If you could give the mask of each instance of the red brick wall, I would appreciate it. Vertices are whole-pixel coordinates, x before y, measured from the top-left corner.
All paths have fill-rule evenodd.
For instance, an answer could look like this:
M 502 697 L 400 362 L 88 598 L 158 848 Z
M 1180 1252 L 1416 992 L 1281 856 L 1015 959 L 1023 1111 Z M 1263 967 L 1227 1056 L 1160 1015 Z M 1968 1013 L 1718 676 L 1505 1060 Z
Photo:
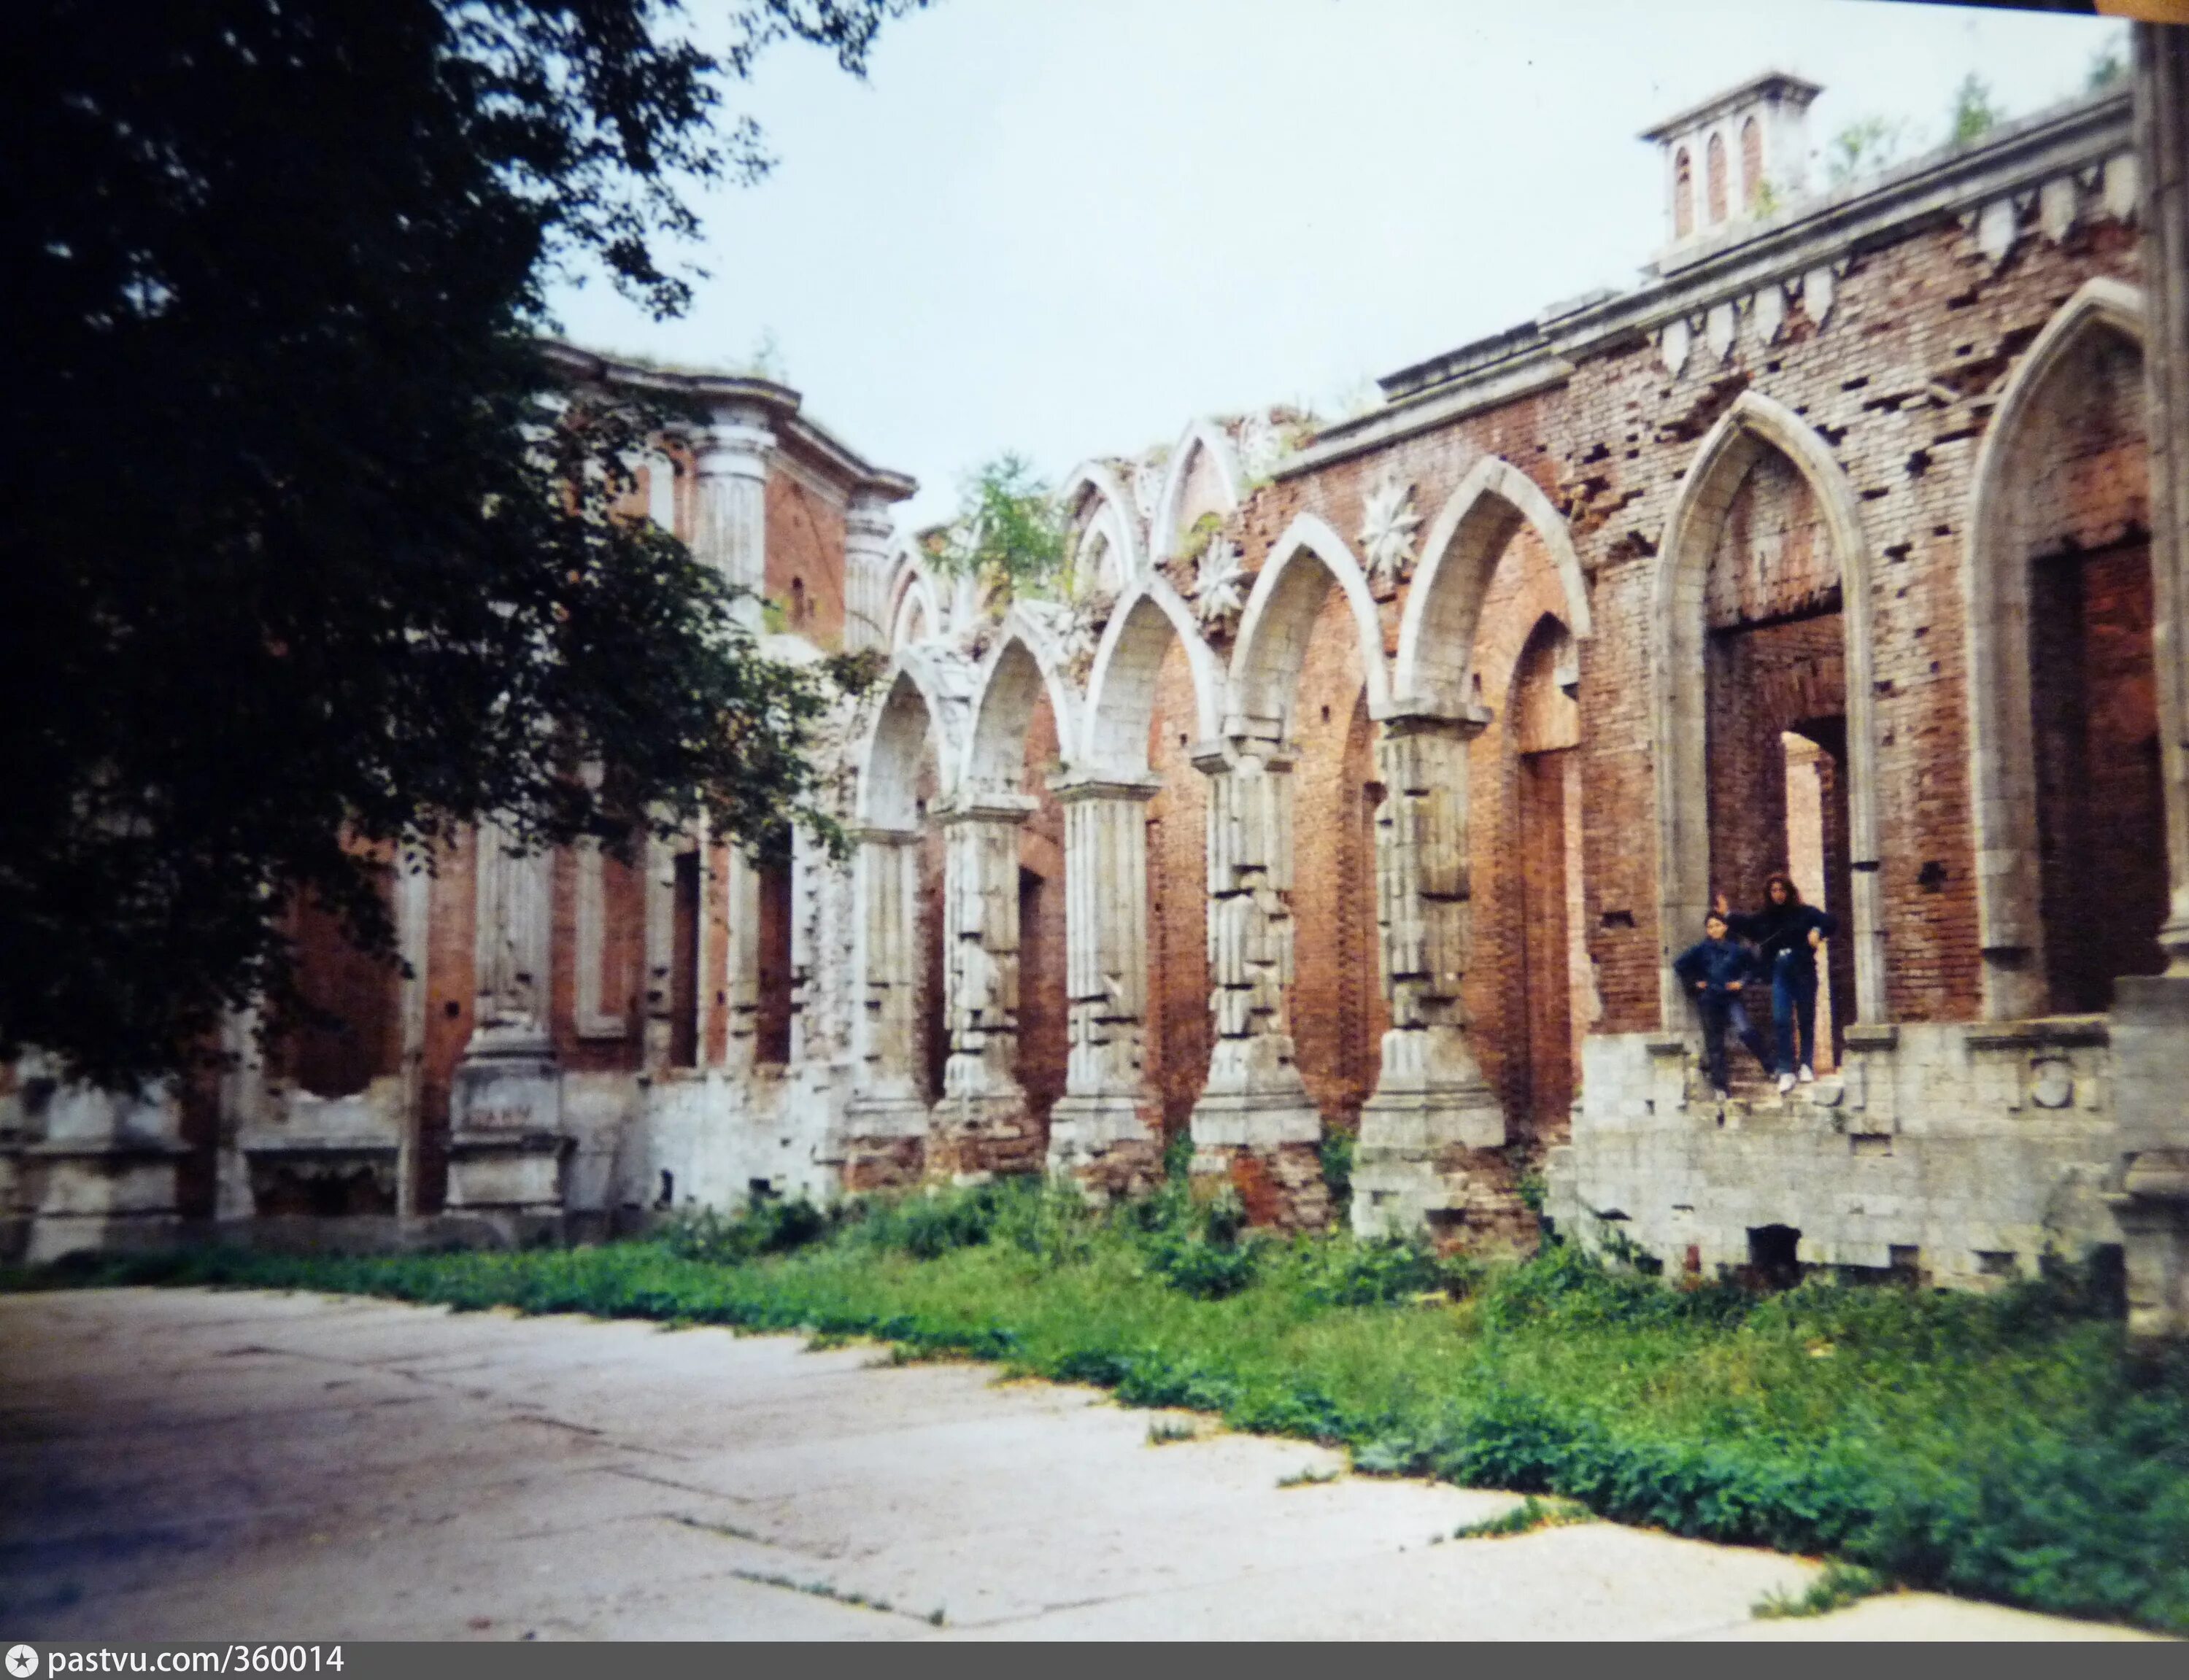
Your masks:
M 2048 975 L 2056 1010 L 2097 1012 L 2111 1006 L 2114 976 L 2163 972 L 2166 962 L 2155 939 L 2168 907 L 2167 866 L 2152 653 L 2152 587 L 2148 542 L 2132 542 L 2088 555 L 2060 555 L 2038 563 L 2032 602 L 2041 879 Z
M 1049 1108 L 1066 1087 L 1069 1048 L 1062 808 L 1048 786 L 1048 777 L 1059 764 L 1060 749 L 1053 709 L 1044 689 L 1028 724 L 1021 790 L 1039 802 L 1020 832 L 1020 952 L 1017 1075 L 1028 1097 L 1030 1111 L 1045 1125 Z
M 1388 473 L 1416 485 L 1417 506 L 1429 518 L 1479 453 L 1494 453 L 1530 475 L 1564 512 L 1590 581 L 1595 636 L 1580 649 L 1586 916 L 1608 1033 L 1654 1027 L 1660 1009 L 1653 730 L 1649 702 L 1660 546 L 1676 492 L 1703 435 L 1743 389 L 1755 388 L 1817 426 L 1857 496 L 1870 566 L 1881 871 L 1888 1013 L 1897 1020 L 1972 1019 L 1982 1004 L 1969 795 L 1962 567 L 1971 471 L 1990 409 L 1964 400 L 1994 391 L 2054 312 L 2094 273 L 2135 278 L 2134 230 L 2100 221 L 2056 244 L 2030 232 L 1996 270 L 1960 224 L 1933 226 L 1850 262 L 1821 331 L 1794 300 L 1778 342 L 1759 345 L 1747 319 L 1722 363 L 1699 338 L 1679 378 L 1640 340 L 1581 359 L 1564 385 L 1264 488 L 1233 522 L 1248 565 L 1257 564 L 1296 512 L 1311 509 L 1343 533 L 1359 529 L 1362 491 Z
M 399 972 L 390 964 L 364 954 L 346 938 L 339 921 L 308 896 L 292 914 L 299 986 L 306 1004 L 333 1018 L 326 1024 L 303 1025 L 275 1049 L 274 1067 L 306 1092 L 329 1098 L 361 1092 L 374 1078 L 400 1072 Z M 392 868 L 383 862 L 370 865 L 382 905 L 391 906 Z
M 1376 967 L 1372 735 L 1366 712 L 1356 619 L 1343 594 L 1332 588 L 1314 624 L 1300 676 L 1294 712 L 1292 911 L 1294 922 L 1294 980 L 1287 1001 L 1300 1075 L 1327 1125 L 1357 1130 L 1359 1108 L 1374 1088 L 1381 1036 L 1388 1023 Z
M 1166 1136 L 1184 1133 L 1207 1076 L 1211 1051 L 1210 993 L 1207 949 L 1206 784 L 1189 758 L 1196 730 L 1193 686 L 1183 646 L 1174 640 L 1161 665 L 1149 737 L 1149 761 L 1162 787 L 1146 806 L 1149 900 L 1149 987 L 1145 1061 L 1146 1082 L 1161 1100 Z
M 766 484 L 767 551 L 765 572 L 766 597 L 784 611 L 783 629 L 832 651 L 841 646 L 844 622 L 844 553 L 846 520 L 842 510 L 795 477 L 779 470 L 771 471 Z

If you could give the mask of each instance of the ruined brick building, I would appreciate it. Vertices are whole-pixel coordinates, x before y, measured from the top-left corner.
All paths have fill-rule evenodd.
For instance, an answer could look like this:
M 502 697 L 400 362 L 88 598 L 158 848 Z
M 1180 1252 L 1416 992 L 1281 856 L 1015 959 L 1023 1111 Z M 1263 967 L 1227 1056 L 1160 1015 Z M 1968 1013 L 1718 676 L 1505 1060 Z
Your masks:
M 874 647 L 888 668 L 831 737 L 855 856 L 840 867 L 809 843 L 757 865 L 694 835 L 628 869 L 594 851 L 519 859 L 487 828 L 430 877 L 389 877 L 412 978 L 395 978 L 305 927 L 314 984 L 357 1029 L 258 1057 L 238 1022 L 239 1068 L 199 1108 L 14 1085 L 0 1198 L 33 1252 L 116 1239 L 133 1218 L 415 1215 L 606 1230 L 648 1209 L 1047 1168 L 1108 1193 L 1148 1181 L 1177 1136 L 1266 1223 L 1316 1226 L 1331 1215 L 1319 1149 L 1333 1130 L 1357 1136 L 1352 1221 L 1469 1243 L 1532 1232 L 1538 1184 L 1558 1227 L 1594 1243 L 1617 1231 L 1677 1272 L 1789 1260 L 1977 1284 L 2094 1243 L 2125 1245 L 2143 1323 L 2181 1313 L 2189 1018 L 2168 961 L 2189 949 L 2189 793 L 2182 759 L 2181 457 L 2150 425 L 2183 376 L 2181 279 L 2147 273 L 2149 251 L 2181 240 L 2181 59 L 2144 42 L 2137 81 L 1830 193 L 1804 179 L 1810 84 L 1769 73 L 1660 124 L 1666 241 L 1633 290 L 1592 294 L 1388 376 L 1371 413 L 1322 427 L 1286 410 L 1192 422 L 1169 448 L 1087 462 L 1070 475 L 1066 599 L 993 607 L 890 531 L 908 481 L 863 463 L 766 381 L 657 373 L 572 355 L 574 379 L 676 384 L 715 415 L 651 464 L 647 511 L 772 602 L 771 652 Z M 1694 939 L 1713 890 L 1749 904 L 1779 866 L 1834 914 L 1816 1085 L 1712 1099 L 1671 956 Z

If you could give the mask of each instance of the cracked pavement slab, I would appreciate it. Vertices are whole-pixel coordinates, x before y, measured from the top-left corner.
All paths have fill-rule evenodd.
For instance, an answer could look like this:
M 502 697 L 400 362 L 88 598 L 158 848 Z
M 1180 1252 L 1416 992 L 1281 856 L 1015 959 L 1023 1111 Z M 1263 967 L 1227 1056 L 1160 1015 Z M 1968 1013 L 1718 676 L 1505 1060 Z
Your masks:
M 1196 1439 L 1153 1445 L 1151 1418 L 1089 1388 L 999 1379 L 991 1366 L 891 1362 L 873 1345 L 808 1351 L 802 1338 L 445 1310 L 300 1294 L 119 1289 L 0 1297 L 0 1636 L 62 1640 L 638 1638 L 2120 1638 L 2130 1632 L 1909 1593 L 1802 1621 L 1755 1621 L 1750 1610 L 1767 1593 L 1800 1591 L 1816 1563 L 1592 1521 L 1506 1538 L 1449 1540 L 1453 1530 L 1511 1509 L 1515 1496 L 1343 1474 L 1343 1455 L 1310 1445 L 1204 1429 Z

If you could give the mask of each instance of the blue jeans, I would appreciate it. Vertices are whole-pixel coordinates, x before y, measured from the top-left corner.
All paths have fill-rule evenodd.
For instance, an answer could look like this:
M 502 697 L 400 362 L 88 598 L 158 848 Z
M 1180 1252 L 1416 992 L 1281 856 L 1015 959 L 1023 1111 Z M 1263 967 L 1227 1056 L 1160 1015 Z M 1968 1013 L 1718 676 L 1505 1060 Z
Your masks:
M 1773 978 L 1773 1011 L 1779 1074 L 1791 1074 L 1798 1066 L 1813 1067 L 1816 1005 L 1819 981 L 1813 954 L 1805 950 L 1781 952 L 1774 961 Z M 1799 1057 L 1796 1060 L 1796 1029 L 1798 1024 Z
M 1730 1085 L 1727 1060 L 1726 1036 L 1729 1029 L 1768 1072 L 1772 1068 L 1764 1035 L 1750 1022 L 1742 996 L 1737 994 L 1698 995 L 1696 1001 L 1704 1032 L 1705 1068 L 1714 1090 L 1726 1091 Z

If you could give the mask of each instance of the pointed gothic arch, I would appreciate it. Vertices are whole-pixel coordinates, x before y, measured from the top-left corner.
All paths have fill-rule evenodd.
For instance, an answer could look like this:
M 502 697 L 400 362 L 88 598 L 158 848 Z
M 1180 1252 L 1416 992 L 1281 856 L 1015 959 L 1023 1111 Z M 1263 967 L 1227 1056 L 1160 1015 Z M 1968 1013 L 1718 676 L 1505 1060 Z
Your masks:
M 1565 523 L 1543 492 L 1524 474 L 1496 456 L 1485 456 L 1475 463 L 1443 505 L 1428 532 L 1402 616 L 1392 689 L 1401 701 L 1423 701 L 1440 710 L 1463 711 L 1468 699 L 1477 626 L 1496 570 L 1513 536 L 1524 526 L 1533 531 L 1549 555 L 1565 597 L 1564 622 L 1571 636 L 1584 640 L 1593 634 L 1587 580 Z
M 1821 437 L 1783 405 L 1751 390 L 1742 392 L 1704 439 L 1679 488 L 1666 527 L 1654 605 L 1655 641 L 1651 699 L 1655 720 L 1660 944 L 1663 1019 L 1669 1029 L 1685 1025 L 1687 1004 L 1670 961 L 1701 922 L 1711 892 L 1705 595 L 1712 548 L 1745 476 L 1763 454 L 1775 450 L 1805 481 L 1830 543 L 1841 595 L 1856 1018 L 1880 1023 L 1886 1012 L 1881 904 L 1869 555 L 1855 493 Z
M 1390 685 L 1379 613 L 1364 572 L 1344 541 L 1320 516 L 1304 512 L 1297 516 L 1270 552 L 1245 606 L 1227 680 L 1227 730 L 1247 724 L 1288 725 L 1310 633 L 1328 590 L 1334 588 L 1345 598 L 1355 621 L 1371 714 L 1389 702 Z
M 1083 757 L 1102 774 L 1143 775 L 1148 773 L 1148 737 L 1161 668 L 1174 639 L 1183 650 L 1194 689 L 1197 739 L 1213 740 L 1221 730 L 1224 673 L 1219 661 L 1202 637 L 1191 610 L 1172 585 L 1159 574 L 1150 573 L 1117 602 L 1094 655 L 1084 724 Z
M 2046 1008 L 2045 943 L 2039 882 L 2039 790 L 2033 712 L 2031 580 L 2027 525 L 2033 511 L 2019 492 L 2027 464 L 2018 454 L 2057 379 L 2099 338 L 2113 336 L 2144 348 L 2144 303 L 2139 289 L 2108 277 L 2087 280 L 2046 324 L 2009 376 L 1980 448 L 1974 471 L 1964 576 L 1969 612 L 1968 662 L 1971 816 L 1975 844 L 1980 947 L 1983 955 L 1985 1013 L 1992 1019 L 2042 1013 Z
M 1206 459 L 1214 469 L 1224 513 L 1235 512 L 1246 499 L 1246 482 L 1234 448 L 1223 427 L 1209 419 L 1198 419 L 1189 424 L 1171 454 L 1150 536 L 1149 552 L 1157 561 L 1174 555 L 1185 531 L 1182 516 L 1185 497 L 1197 459 Z

